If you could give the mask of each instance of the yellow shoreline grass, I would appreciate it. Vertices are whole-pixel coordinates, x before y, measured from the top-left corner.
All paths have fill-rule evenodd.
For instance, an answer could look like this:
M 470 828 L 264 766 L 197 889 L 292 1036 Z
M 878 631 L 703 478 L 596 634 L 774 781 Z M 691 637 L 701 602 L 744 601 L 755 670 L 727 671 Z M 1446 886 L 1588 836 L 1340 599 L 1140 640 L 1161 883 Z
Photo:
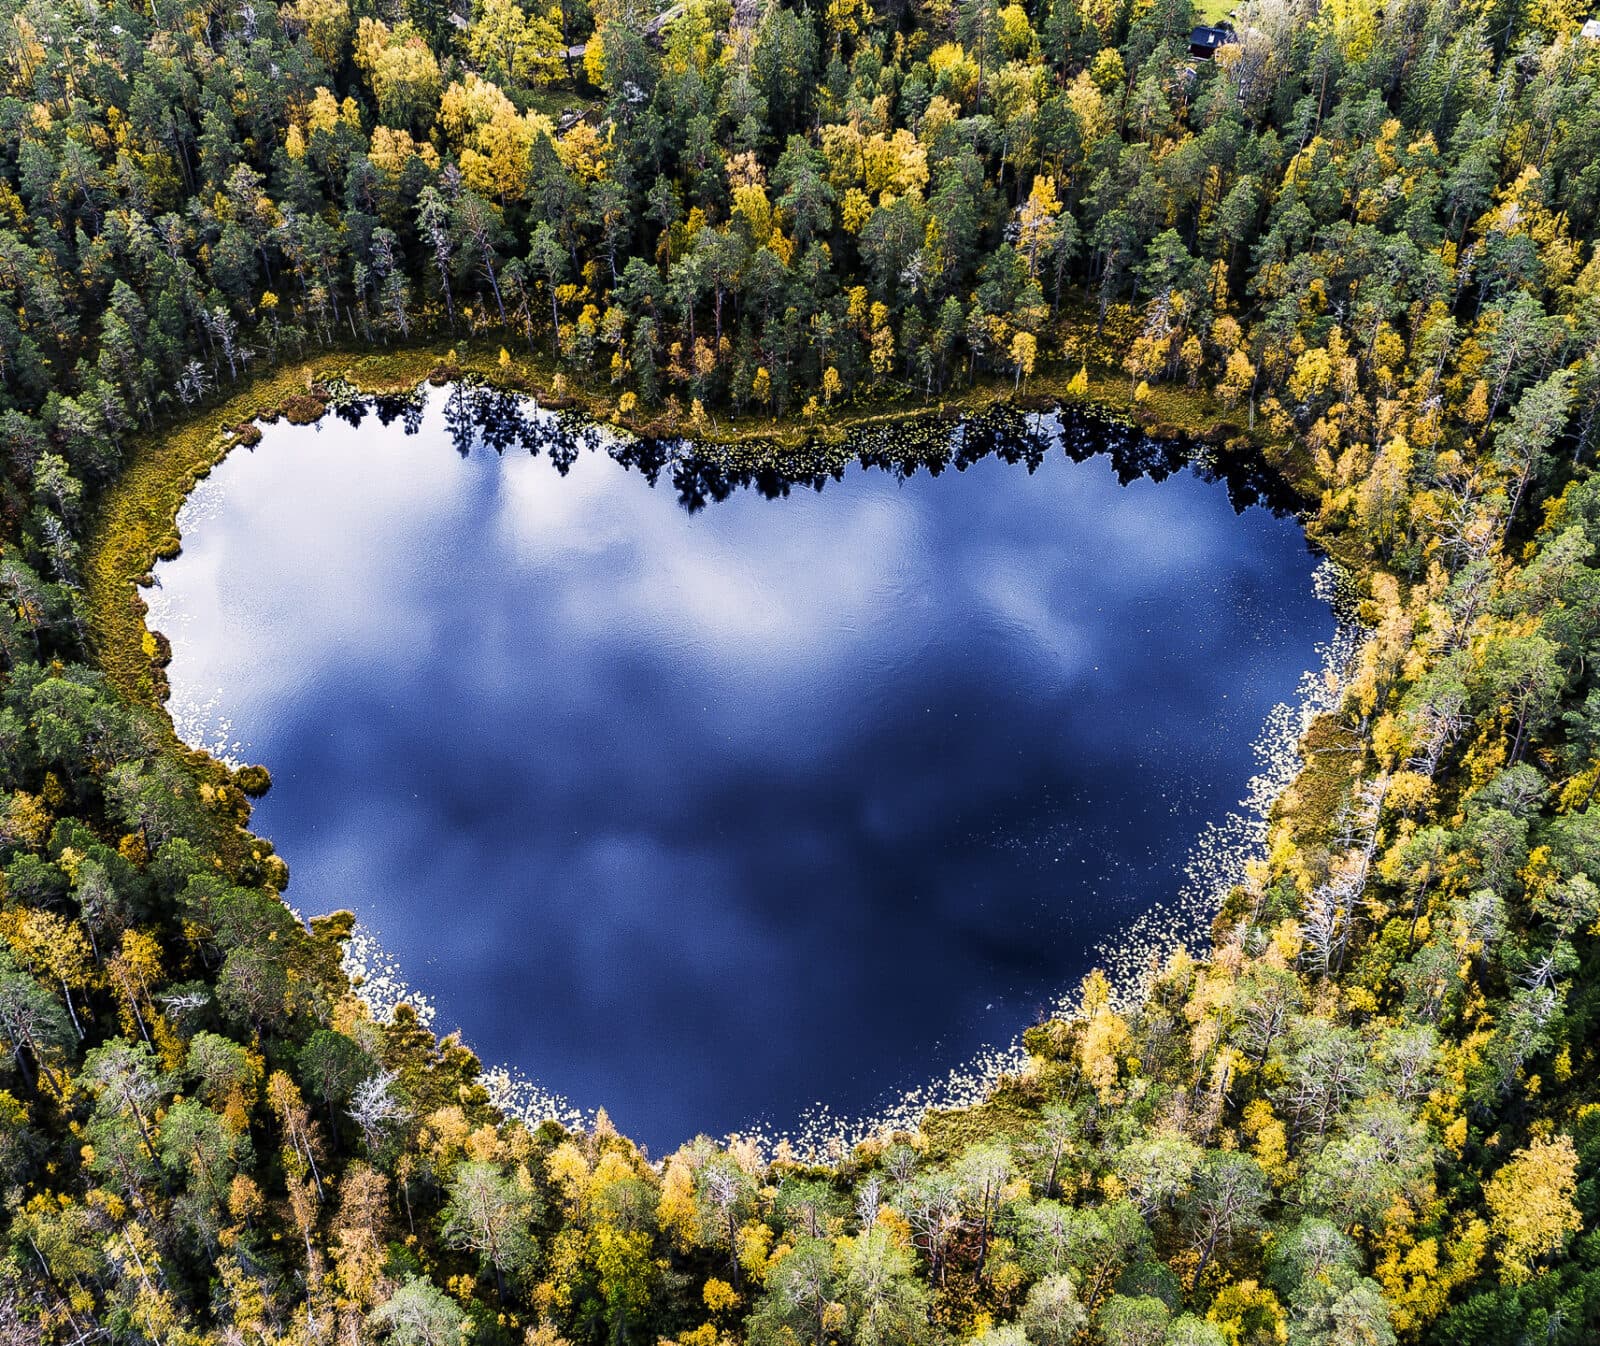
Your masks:
M 231 396 L 175 426 L 134 439 L 123 471 L 98 503 L 86 551 L 86 597 L 90 631 L 100 665 L 113 685 L 128 698 L 161 708 L 164 700 L 163 643 L 145 626 L 146 607 L 138 591 L 157 560 L 178 553 L 177 515 L 193 486 L 239 444 L 255 442 L 248 429 L 255 420 L 313 421 L 327 410 L 314 390 L 319 382 L 341 378 L 365 395 L 408 392 L 423 382 L 474 376 L 507 389 L 537 394 L 545 405 L 566 406 L 637 433 L 680 434 L 725 451 L 738 466 L 781 465 L 810 442 L 839 446 L 853 431 L 913 418 L 961 416 L 1006 402 L 1041 407 L 1059 402 L 1088 406 L 1135 423 L 1157 437 L 1181 435 L 1260 451 L 1291 486 L 1306 496 L 1309 477 L 1300 451 L 1253 436 L 1227 421 L 1220 405 L 1207 393 L 1162 386 L 1136 402 L 1130 381 L 1108 358 L 1109 339 L 1087 337 L 1087 321 L 1072 324 L 1083 336 L 1065 346 L 1084 354 L 1052 365 L 1019 396 L 1009 380 L 994 377 L 932 404 L 906 397 L 835 407 L 815 423 L 796 418 L 780 421 L 750 415 L 710 417 L 700 424 L 619 416 L 614 402 L 582 389 L 561 388 L 551 363 L 515 358 L 502 364 L 499 343 L 462 342 L 443 355 L 439 344 L 374 352 L 329 351 L 249 377 Z M 1001 1079 L 986 1101 L 951 1111 L 929 1111 L 923 1128 L 934 1147 L 954 1150 L 963 1139 L 1009 1133 L 1025 1125 L 1041 1081 Z M 213 781 L 227 779 L 227 768 L 204 753 L 191 750 L 172 732 L 172 748 Z M 1327 774 L 1312 754 L 1285 799 Z M 1080 364 L 1087 369 L 1088 390 L 1075 398 L 1066 391 Z M 1339 732 L 1331 721 L 1317 721 L 1305 741 Z M 1336 554 L 1338 539 L 1317 538 L 1319 543 Z
M 835 407 L 814 423 L 796 417 L 780 421 L 753 415 L 708 417 L 697 425 L 681 418 L 619 416 L 614 400 L 580 389 L 562 389 L 550 362 L 515 358 L 502 366 L 497 343 L 463 342 L 445 355 L 438 344 L 374 352 L 328 351 L 251 376 L 230 396 L 177 425 L 133 438 L 125 467 L 99 502 L 86 549 L 85 581 L 90 630 L 101 666 L 119 692 L 150 705 L 162 702 L 162 680 L 157 668 L 162 646 L 144 625 L 144 606 L 135 589 L 157 560 L 178 554 L 177 514 L 190 491 L 241 440 L 241 429 L 258 419 L 314 420 L 325 408 L 311 390 L 319 380 L 342 378 L 365 394 L 408 391 L 423 381 L 471 375 L 510 389 L 538 394 L 546 405 L 575 407 L 593 418 L 645 434 L 681 434 L 727 451 L 731 464 L 744 467 L 781 466 L 790 454 L 812 441 L 841 445 L 852 432 L 899 419 L 961 416 L 1007 401 L 1042 406 L 1055 401 L 1076 401 L 1137 422 L 1156 436 L 1186 435 L 1200 440 L 1238 429 L 1222 419 L 1221 410 L 1207 394 L 1159 386 L 1136 405 L 1128 378 L 1090 356 L 1088 393 L 1075 399 L 1065 392 L 1075 371 L 1068 360 L 1033 380 L 1019 399 L 1008 379 L 992 378 L 933 403 L 906 397 Z M 1292 483 L 1299 475 L 1279 453 L 1276 465 Z

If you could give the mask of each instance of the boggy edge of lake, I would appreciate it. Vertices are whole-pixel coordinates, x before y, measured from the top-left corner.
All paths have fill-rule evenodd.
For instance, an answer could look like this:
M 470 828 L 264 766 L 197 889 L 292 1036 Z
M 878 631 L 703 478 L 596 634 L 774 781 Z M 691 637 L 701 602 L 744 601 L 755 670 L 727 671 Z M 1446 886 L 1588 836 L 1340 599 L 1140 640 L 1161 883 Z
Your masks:
M 488 1061 L 510 1061 L 654 1144 L 766 1120 L 780 1125 L 818 1098 L 853 1116 L 1011 1036 L 1077 978 L 1100 943 L 1179 888 L 1198 833 L 1225 822 L 1255 772 L 1250 746 L 1275 706 L 1294 701 L 1333 620 L 1310 588 L 1311 560 L 1294 524 L 1263 511 L 1265 474 L 1218 475 L 1190 451 L 1078 417 L 982 416 L 933 436 L 883 434 L 797 480 L 677 442 L 629 442 L 486 388 L 457 387 L 440 394 L 334 403 L 341 423 L 269 429 L 260 450 L 228 460 L 186 510 L 187 552 L 161 574 L 238 575 L 197 511 L 231 494 L 269 511 L 243 553 L 255 575 L 305 582 L 274 627 L 270 600 L 244 586 L 231 649 L 260 670 L 272 743 L 239 697 L 242 674 L 216 677 L 247 756 L 264 758 L 278 781 L 256 818 L 296 867 L 293 900 L 310 911 L 352 905 Z M 1143 650 L 1100 679 L 1061 676 L 1083 651 L 1039 636 L 1109 561 L 1106 540 L 1051 511 L 1076 490 L 1091 520 L 1117 522 L 1133 550 L 1192 534 L 1192 552 L 1160 558 L 1149 584 L 1133 583 L 1080 668 L 1119 658 L 1136 624 L 1173 607 L 1163 566 L 1188 576 L 1176 625 L 1154 632 L 1157 679 Z M 1208 780 L 1153 808 L 1148 778 L 1116 778 L 1128 726 L 1162 715 L 1190 682 L 1218 693 L 1193 737 L 1176 718 L 1134 755 Z M 1058 865 L 1099 865 L 1123 843 L 1114 865 L 1141 870 L 1135 900 L 1103 901 L 1105 921 L 1063 932 Z M 394 630 L 363 646 L 358 608 L 404 611 L 407 640 L 438 600 L 453 617 L 435 649 L 400 665 L 375 665 Z M 570 690 L 603 686 L 651 732 L 603 735 L 599 752 L 579 740 L 614 721 Z M 416 704 L 384 712 L 419 686 L 429 705 L 492 706 L 488 727 L 457 718 L 430 738 Z M 801 647 L 782 635 L 847 611 L 867 578 L 884 603 Z M 1220 666 L 1266 639 L 1273 655 L 1252 702 Z M 375 806 L 366 795 L 421 743 L 433 772 L 420 792 L 404 779 Z M 156 614 L 174 640 L 175 715 L 193 703 L 182 623 Z M 878 531 L 897 539 L 865 569 L 838 568 L 840 519 L 855 529 L 843 554 L 859 561 Z M 537 920 L 528 920 L 527 864 L 498 862 L 536 834 Z M 244 460 L 282 470 L 279 490 L 228 485 Z M 517 679 L 528 648 L 540 651 L 543 694 L 530 705 Z M 707 601 L 694 584 L 744 565 L 743 588 Z M 1277 568 L 1260 566 L 1244 534 L 1270 523 Z M 657 584 L 697 548 L 711 547 L 691 582 Z M 1205 602 L 1246 605 L 1236 630 L 1207 619 Z M 707 754 L 730 725 L 768 740 Z M 811 1041 L 799 1055 L 773 1049 L 773 1023 Z M 831 919 L 795 927 L 816 892 L 827 892 Z M 786 822 L 821 799 L 845 802 L 798 830 Z M 864 718 L 854 710 L 887 681 L 900 691 Z M 362 603 L 326 596 L 354 573 Z M 944 623 L 916 602 L 932 592 L 951 608 Z M 1205 518 L 1203 529 L 1174 509 L 1181 492 Z M 288 516 L 269 512 L 318 477 Z M 817 651 L 842 643 L 855 654 L 829 664 Z M 894 947 L 915 898 L 914 938 Z M 859 1055 L 828 1074 L 841 1042 Z M 323 542 L 305 535 L 320 500 Z M 409 899 L 375 902 L 417 877 Z M 484 576 L 515 575 L 486 597 Z M 794 759 L 822 765 L 792 781 Z M 1097 801 L 1085 781 L 1117 785 Z M 779 696 L 752 692 L 788 678 Z

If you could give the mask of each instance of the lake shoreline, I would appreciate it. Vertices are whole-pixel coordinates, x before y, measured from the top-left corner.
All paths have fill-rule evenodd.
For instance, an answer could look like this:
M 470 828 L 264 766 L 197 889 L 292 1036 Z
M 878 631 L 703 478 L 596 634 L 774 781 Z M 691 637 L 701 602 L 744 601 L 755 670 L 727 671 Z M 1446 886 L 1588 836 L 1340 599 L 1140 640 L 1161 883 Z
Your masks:
M 434 346 L 378 353 L 324 354 L 254 376 L 239 392 L 166 430 L 137 437 L 124 468 L 96 504 L 86 557 L 86 604 L 97 663 L 120 694 L 159 711 L 171 752 L 208 784 L 232 797 L 237 807 L 219 819 L 218 842 L 226 854 L 254 854 L 278 876 L 273 886 L 286 890 L 290 873 L 269 842 L 249 832 L 249 806 L 240 792 L 244 774 L 180 740 L 165 706 L 169 644 L 148 628 L 141 589 L 151 583 L 154 564 L 181 552 L 177 515 L 196 484 L 237 447 L 251 447 L 261 438 L 256 421 L 310 424 L 335 411 L 338 396 L 408 395 L 424 385 L 466 381 L 536 398 L 545 410 L 566 410 L 633 434 L 666 433 L 666 426 L 621 419 L 604 399 L 572 396 L 546 400 L 533 367 L 505 369 L 488 346 L 451 350 L 443 361 Z M 1035 379 L 1025 395 L 1000 380 L 979 384 L 963 397 L 929 405 L 888 401 L 845 410 L 822 425 L 723 417 L 703 435 L 686 425 L 679 432 L 726 464 L 753 472 L 764 466 L 796 468 L 807 445 L 845 446 L 851 435 L 909 420 L 934 423 L 1007 406 L 1026 412 L 1073 406 L 1129 430 L 1256 458 L 1308 507 L 1313 503 L 1301 451 L 1249 437 L 1215 415 L 1206 398 L 1178 389 L 1162 389 L 1159 409 L 1173 418 L 1159 421 L 1149 402 L 1136 406 L 1120 373 L 1101 369 L 1091 380 L 1089 396 L 1067 396 L 1072 370 L 1064 368 Z M 1296 796 L 1302 816 L 1332 805 L 1342 772 L 1304 744 L 1345 736 L 1332 715 L 1322 714 L 1303 733 L 1299 768 L 1268 812 L 1275 818 L 1286 800 Z M 983 1115 L 1007 1115 L 1029 1090 L 1022 1076 L 1000 1075 L 983 1102 L 928 1113 L 924 1123 L 944 1146 L 985 1125 Z M 1318 535 L 1307 508 L 1300 513 L 1308 543 L 1343 567 L 1359 588 L 1365 573 L 1343 561 L 1337 539 Z M 314 930 L 339 919 L 308 914 Z M 814 471 L 840 458 L 835 451 L 826 461 L 805 460 Z M 847 448 L 841 461 L 855 461 L 857 449 Z
M 1304 467 L 1292 452 L 1227 422 L 1206 396 L 1180 388 L 1155 389 L 1143 404 L 1136 403 L 1120 372 L 1090 369 L 1088 393 L 1078 397 L 1066 391 L 1075 371 L 1064 366 L 1037 377 L 1021 392 L 1000 378 L 979 382 L 960 396 L 931 403 L 908 399 L 885 399 L 841 408 L 816 423 L 745 416 L 710 417 L 699 424 L 617 414 L 616 404 L 581 390 L 551 396 L 554 371 L 549 365 L 514 360 L 502 365 L 497 346 L 463 344 L 441 356 L 436 344 L 383 352 L 323 353 L 249 377 L 236 393 L 168 427 L 133 437 L 126 463 L 95 503 L 85 559 L 85 585 L 90 631 L 101 668 L 118 691 L 132 700 L 159 708 L 164 701 L 165 645 L 146 625 L 138 589 L 148 585 L 153 564 L 179 553 L 178 513 L 195 484 L 237 447 L 251 447 L 261 437 L 256 422 L 312 423 L 332 411 L 335 392 L 365 396 L 409 393 L 421 385 L 470 380 L 536 399 L 546 410 L 565 410 L 636 436 L 688 438 L 730 470 L 821 472 L 856 458 L 852 437 L 898 423 L 937 423 L 1005 405 L 1032 412 L 1073 406 L 1158 439 L 1185 439 L 1233 454 L 1257 455 L 1303 501 L 1313 503 Z
M 169 710 L 184 740 L 233 764 L 264 762 L 276 781 L 251 821 L 295 864 L 291 899 L 306 912 L 348 905 L 479 1053 L 590 1107 L 603 1102 L 653 1149 L 756 1122 L 815 1139 L 822 1105 L 837 1125 L 975 1100 L 1023 1062 L 1015 1033 L 1096 965 L 1142 973 L 1153 940 L 1115 956 L 1124 923 L 1184 887 L 1196 837 L 1223 824 L 1261 762 L 1260 731 L 1296 693 L 1332 628 L 1293 502 L 1255 470 L 1218 465 L 1205 448 L 1148 437 L 1072 408 L 1047 415 L 1000 407 L 952 422 L 895 426 L 817 451 L 825 471 L 793 477 L 739 472 L 716 446 L 630 439 L 493 388 L 466 381 L 376 400 L 329 388 L 335 413 L 314 425 L 266 427 L 257 451 L 230 455 L 182 509 L 183 555 L 157 566 L 148 624 L 173 640 Z M 742 1006 L 766 1005 L 761 1019 L 814 1027 L 736 1050 L 713 1034 L 702 1054 L 684 1027 L 645 1029 L 645 1005 L 681 1005 L 684 1022 L 736 1023 Z M 852 937 L 815 943 L 828 922 L 866 928 L 864 947 L 916 949 L 949 983 L 925 1005 L 928 982 L 851 962 Z M 611 1043 L 601 1070 L 587 1064 L 610 1022 L 652 1031 L 682 1095 L 669 1105 L 647 1084 L 656 1066 Z M 511 960 L 535 985 L 581 987 L 551 997 L 538 1030 L 523 1027 L 500 955 L 525 927 L 544 936 Z M 539 801 L 537 829 L 498 830 L 496 804 L 461 805 L 481 771 L 496 780 L 493 796 Z M 1221 894 L 1210 886 L 1161 923 L 1200 942 Z M 710 987 L 685 969 L 734 929 L 748 938 Z M 824 1009 L 784 971 L 832 958 L 839 977 Z M 458 893 L 455 935 L 432 942 L 429 892 Z M 806 918 L 776 941 L 773 913 L 803 874 Z M 697 959 L 679 960 L 669 928 L 696 908 Z M 814 1040 L 871 1069 L 843 1073 L 794 1044 Z M 541 670 L 534 682 L 508 670 L 506 631 Z M 763 1086 L 737 1084 L 707 1062 L 735 1059 Z M 595 910 L 570 929 L 591 864 Z M 615 866 L 646 852 L 655 860 L 619 883 Z M 436 613 L 457 614 L 448 641 L 429 634 Z M 631 782 L 672 780 L 671 805 Z M 623 694 L 628 713 L 612 717 L 599 688 Z M 768 973 L 741 987 L 739 968 L 764 960 Z M 982 956 L 957 931 L 986 925 Z M 640 736 L 616 726 L 633 718 L 665 729 Z M 1144 672 L 1172 660 L 1158 694 Z M 501 738 L 538 748 L 502 757 Z M 931 1067 L 960 1085 L 931 1090 Z

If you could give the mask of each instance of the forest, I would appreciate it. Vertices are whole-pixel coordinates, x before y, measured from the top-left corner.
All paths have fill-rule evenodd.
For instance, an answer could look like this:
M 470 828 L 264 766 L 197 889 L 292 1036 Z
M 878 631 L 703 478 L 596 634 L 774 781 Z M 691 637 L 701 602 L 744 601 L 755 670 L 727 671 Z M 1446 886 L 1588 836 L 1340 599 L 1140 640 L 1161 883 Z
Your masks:
M 1600 476 L 1600 46 L 1576 0 L 1244 0 L 1214 52 L 1191 52 L 1190 28 L 1223 15 L 1182 0 L 734 0 L 560 0 L 543 8 L 510 0 L 0 0 L 0 872 L 0 1342 L 501 1344 L 1207 1346 L 1579 1343 L 1600 1338 Z M 291 371 L 290 417 L 320 415 L 340 364 L 379 349 L 456 368 L 446 349 L 624 423 L 677 434 L 790 421 L 823 431 L 848 410 L 1013 394 L 1114 398 L 1137 420 L 1177 406 L 1219 446 L 1259 456 L 1307 497 L 1307 530 L 1351 571 L 1366 632 L 1339 706 L 1306 737 L 1304 771 L 1275 806 L 1267 851 L 1241 869 L 1205 949 L 1173 955 L 1135 994 L 1090 975 L 1075 1014 L 1028 1028 L 1029 1065 L 979 1105 L 825 1156 L 708 1137 L 650 1157 L 609 1126 L 535 1125 L 495 1109 L 475 1055 L 404 1008 L 376 1018 L 341 964 L 351 916 L 292 912 L 285 863 L 246 829 L 266 777 L 181 752 L 159 700 L 161 642 L 145 632 L 141 677 L 112 676 L 90 603 L 101 503 L 153 444 Z

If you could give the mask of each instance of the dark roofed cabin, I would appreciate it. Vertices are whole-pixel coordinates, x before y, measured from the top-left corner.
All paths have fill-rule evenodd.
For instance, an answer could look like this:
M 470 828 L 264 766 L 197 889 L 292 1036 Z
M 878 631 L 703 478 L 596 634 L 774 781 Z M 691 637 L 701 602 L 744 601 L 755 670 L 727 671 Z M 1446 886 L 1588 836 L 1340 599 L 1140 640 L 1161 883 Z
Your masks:
M 1191 55 L 1210 60 L 1217 49 L 1226 44 L 1236 42 L 1237 38 L 1231 23 L 1224 22 L 1215 26 L 1197 25 L 1192 29 L 1189 40 Z

